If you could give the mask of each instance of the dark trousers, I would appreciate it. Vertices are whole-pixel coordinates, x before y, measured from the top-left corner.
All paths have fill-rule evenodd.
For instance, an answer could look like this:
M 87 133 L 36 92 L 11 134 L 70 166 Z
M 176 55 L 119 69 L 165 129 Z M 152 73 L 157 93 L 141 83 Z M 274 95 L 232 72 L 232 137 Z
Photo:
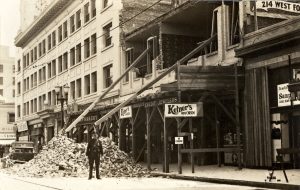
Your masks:
M 100 162 L 100 158 L 98 157 L 89 157 L 89 178 L 92 178 L 93 168 L 95 162 L 96 176 L 96 178 L 99 178 L 100 177 L 99 168 Z

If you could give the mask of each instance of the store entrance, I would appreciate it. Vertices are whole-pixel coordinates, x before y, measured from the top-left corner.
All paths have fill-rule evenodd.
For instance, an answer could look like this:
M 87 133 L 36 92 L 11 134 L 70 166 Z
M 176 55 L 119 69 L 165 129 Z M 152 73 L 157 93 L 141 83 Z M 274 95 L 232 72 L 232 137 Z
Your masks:
M 291 131 L 290 136 L 291 138 L 291 147 L 293 147 L 299 149 L 300 149 L 300 112 L 293 116 L 293 126 L 289 128 L 291 128 Z M 295 154 L 294 157 L 295 162 L 295 167 L 299 169 L 300 167 L 300 156 L 299 154 Z

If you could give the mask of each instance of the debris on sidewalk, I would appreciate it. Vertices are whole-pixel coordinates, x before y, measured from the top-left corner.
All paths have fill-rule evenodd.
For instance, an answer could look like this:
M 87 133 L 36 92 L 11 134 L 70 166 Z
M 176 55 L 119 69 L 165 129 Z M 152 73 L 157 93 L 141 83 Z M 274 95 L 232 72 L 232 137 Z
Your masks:
M 71 139 L 65 136 L 59 136 L 54 138 L 44 146 L 40 153 L 36 155 L 33 159 L 26 163 L 22 164 L 15 164 L 11 167 L 4 170 L 8 173 L 26 177 L 39 177 L 50 176 L 54 177 L 77 176 L 83 177 L 88 176 L 88 160 L 85 154 L 87 143 L 76 143 Z M 124 152 L 117 147 L 111 139 L 101 137 L 100 139 L 102 143 L 104 154 L 101 158 L 100 167 L 101 176 L 106 177 L 145 177 L 150 176 L 148 171 L 141 166 L 137 164 Z

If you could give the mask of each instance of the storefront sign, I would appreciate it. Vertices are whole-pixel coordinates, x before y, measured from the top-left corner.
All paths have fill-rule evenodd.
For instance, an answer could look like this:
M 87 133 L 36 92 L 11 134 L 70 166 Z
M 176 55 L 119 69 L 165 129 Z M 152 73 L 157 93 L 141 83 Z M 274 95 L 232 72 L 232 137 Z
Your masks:
M 183 144 L 183 137 L 175 137 L 175 144 Z
M 277 85 L 277 95 L 278 103 L 278 107 L 289 106 L 291 106 L 290 96 L 290 92 L 288 90 L 288 83 L 283 84 Z M 298 99 L 297 101 L 293 101 L 294 106 L 295 105 L 299 105 L 300 103 L 300 102 Z
M 198 103 L 196 104 L 165 104 L 165 117 L 192 117 L 203 116 L 203 108 L 202 103 Z
M 146 102 L 139 102 L 132 105 L 132 108 L 145 107 L 152 107 L 161 105 L 169 103 L 175 103 L 177 102 L 177 98 L 176 97 L 172 97 L 170 98 L 159 99 L 155 100 Z
M 15 139 L 16 138 L 15 134 L 0 134 L 0 139 Z
M 22 122 L 21 122 L 17 124 L 18 132 L 25 131 L 29 130 L 28 129 L 27 123 L 28 122 L 24 121 Z
M 126 106 L 128 107 L 124 107 L 120 109 L 120 118 L 122 119 L 127 118 L 131 118 L 132 116 L 132 107 L 130 106 Z
M 21 141 L 27 141 L 28 140 L 28 136 L 20 136 L 19 139 Z
M 273 9 L 282 10 L 284 11 L 296 13 L 300 13 L 300 4 L 298 3 L 293 3 L 285 1 L 265 1 L 261 0 L 263 1 L 256 1 L 256 9 L 265 9 L 263 10 L 268 11 L 268 9 Z

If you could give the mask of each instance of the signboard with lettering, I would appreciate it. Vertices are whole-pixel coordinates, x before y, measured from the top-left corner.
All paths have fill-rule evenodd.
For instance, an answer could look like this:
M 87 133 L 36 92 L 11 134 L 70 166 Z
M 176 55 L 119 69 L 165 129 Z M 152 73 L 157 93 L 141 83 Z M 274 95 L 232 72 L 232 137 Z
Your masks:
M 265 9 L 263 10 L 268 11 L 268 9 L 275 9 L 290 12 L 296 13 L 300 13 L 300 4 L 298 3 L 293 3 L 285 1 L 269 1 L 259 0 L 261 1 L 256 1 L 256 8 L 259 9 Z
M 165 117 L 194 117 L 203 116 L 203 104 L 201 103 L 194 103 L 192 104 L 165 104 Z
M 277 85 L 277 91 L 278 107 L 289 106 L 291 106 L 290 96 L 290 92 L 288 90 L 288 83 L 283 84 Z M 300 102 L 298 99 L 297 101 L 293 101 L 294 106 L 295 105 L 299 105 L 300 103 Z
M 28 122 L 24 121 L 22 122 L 21 122 L 17 124 L 18 132 L 25 131 L 29 130 L 28 129 L 27 123 Z
M 0 139 L 15 139 L 16 137 L 16 135 L 14 134 L 10 134 L 6 133 L 8 134 L 0 134 Z
M 127 118 L 131 118 L 132 116 L 132 107 L 130 106 L 126 106 L 128 107 L 124 107 L 120 109 L 120 118 L 122 119 Z
M 183 144 L 183 137 L 175 137 L 175 144 Z

